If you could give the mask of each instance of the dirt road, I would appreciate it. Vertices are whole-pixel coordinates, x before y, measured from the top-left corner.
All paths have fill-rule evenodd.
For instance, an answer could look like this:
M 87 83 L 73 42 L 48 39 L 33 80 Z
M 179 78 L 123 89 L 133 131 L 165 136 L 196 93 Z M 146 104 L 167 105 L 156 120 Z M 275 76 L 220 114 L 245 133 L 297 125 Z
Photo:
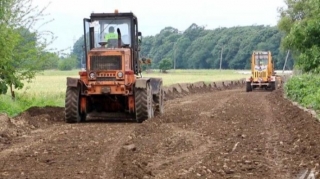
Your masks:
M 312 117 L 282 97 L 282 91 L 245 93 L 243 89 L 220 91 L 201 94 L 194 94 L 187 97 L 170 100 L 165 103 L 166 114 L 139 124 L 126 122 L 120 123 L 114 123 L 102 121 L 94 121 L 78 124 L 64 124 L 63 119 L 63 108 L 34 108 L 15 118 L 9 119 L 4 116 L 0 116 L 0 178 L 131 178 L 171 178 L 284 178 L 295 178 L 304 171 L 314 169 L 313 173 L 308 172 L 307 176 L 314 174 L 316 178 L 320 178 L 319 174 L 320 152 L 320 124 Z

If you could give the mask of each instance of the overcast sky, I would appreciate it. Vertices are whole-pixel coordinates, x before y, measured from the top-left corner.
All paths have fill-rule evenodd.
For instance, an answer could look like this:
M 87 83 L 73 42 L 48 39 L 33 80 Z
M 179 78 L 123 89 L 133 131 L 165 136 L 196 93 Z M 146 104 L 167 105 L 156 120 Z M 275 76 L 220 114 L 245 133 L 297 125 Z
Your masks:
M 212 29 L 220 27 L 227 27 L 251 25 L 276 25 L 279 18 L 279 14 L 277 8 L 285 6 L 284 0 L 191 0 L 130 0 L 83 0 L 79 1 L 71 0 L 33 0 L 33 4 L 43 7 L 49 3 L 51 3 L 45 12 L 50 14 L 46 17 L 55 20 L 41 28 L 43 30 L 50 30 L 58 37 L 51 47 L 61 49 L 72 47 L 74 43 L 83 33 L 83 18 L 88 18 L 92 12 L 112 12 L 117 9 L 121 12 L 132 12 L 138 17 L 139 25 L 139 31 L 141 31 L 143 36 L 154 35 L 160 32 L 164 27 L 171 26 L 183 31 L 189 27 L 193 23 L 202 26 L 206 26 L 206 29 Z

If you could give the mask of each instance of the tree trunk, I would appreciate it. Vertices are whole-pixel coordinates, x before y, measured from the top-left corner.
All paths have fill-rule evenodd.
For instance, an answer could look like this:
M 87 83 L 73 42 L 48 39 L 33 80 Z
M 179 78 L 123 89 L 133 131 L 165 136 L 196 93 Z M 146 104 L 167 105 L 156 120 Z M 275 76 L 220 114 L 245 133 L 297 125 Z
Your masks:
M 12 100 L 15 100 L 15 92 L 14 94 L 12 83 L 8 86 L 10 86 L 10 89 Z

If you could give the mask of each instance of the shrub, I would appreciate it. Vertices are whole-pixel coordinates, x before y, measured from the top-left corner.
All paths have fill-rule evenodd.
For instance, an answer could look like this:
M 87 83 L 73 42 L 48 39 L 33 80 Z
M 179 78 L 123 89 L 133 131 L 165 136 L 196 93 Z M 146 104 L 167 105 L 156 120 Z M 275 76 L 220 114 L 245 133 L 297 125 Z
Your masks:
M 289 80 L 288 81 L 285 85 L 285 88 L 286 96 L 290 99 L 299 103 L 303 106 L 308 108 L 312 108 L 316 110 L 320 110 L 320 75 L 309 74 L 305 74 L 303 75 L 295 76 Z
M 71 69 L 76 68 L 77 62 L 76 58 L 72 56 L 69 56 L 71 57 L 61 59 L 59 60 L 58 69 L 62 71 L 73 70 Z
M 164 73 L 166 73 L 166 71 L 172 68 L 172 60 L 168 58 L 164 58 L 166 59 L 162 59 L 159 64 L 159 69 Z

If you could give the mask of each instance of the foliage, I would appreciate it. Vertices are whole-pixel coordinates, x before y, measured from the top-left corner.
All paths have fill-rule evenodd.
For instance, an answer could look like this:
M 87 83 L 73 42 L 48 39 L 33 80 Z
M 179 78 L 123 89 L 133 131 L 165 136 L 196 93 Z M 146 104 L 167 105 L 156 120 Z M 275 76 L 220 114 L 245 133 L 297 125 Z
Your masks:
M 320 75 L 304 74 L 305 75 L 295 76 L 289 80 L 288 81 L 285 85 L 286 96 L 294 101 L 295 101 L 308 108 L 312 108 L 316 110 L 320 110 L 320 88 L 319 90 L 320 82 Z
M 66 71 L 74 69 L 77 65 L 77 61 L 76 56 L 71 55 L 66 58 L 62 58 L 59 60 L 58 69 L 62 71 Z
M 41 67 L 41 69 L 45 70 L 52 69 L 58 69 L 58 64 L 60 59 L 58 55 L 59 54 L 47 52 L 43 52 L 43 53 L 47 53 L 47 54 L 43 56 L 47 56 L 47 58 Z
M 245 69 L 250 67 L 248 62 L 254 50 L 262 50 L 271 51 L 273 55 L 277 69 L 282 69 L 286 55 L 286 51 L 280 49 L 280 44 L 283 33 L 278 31 L 277 27 L 263 26 L 249 26 L 225 28 L 220 28 L 209 30 L 195 24 L 193 24 L 188 28 L 183 33 L 172 27 L 167 27 L 160 31 L 160 33 L 154 36 L 148 36 L 143 38 L 141 55 L 149 57 L 153 59 L 153 68 L 159 67 L 159 61 L 165 58 L 175 59 L 176 63 L 176 68 L 181 69 L 219 69 L 220 65 L 220 57 L 222 48 L 223 48 L 222 57 L 222 69 Z M 288 69 L 292 69 L 293 65 L 293 61 L 290 56 L 287 65 Z
M 278 24 L 279 29 L 286 33 L 286 35 L 282 42 L 282 46 L 285 48 L 294 50 L 296 58 L 296 63 L 299 67 L 301 69 L 306 72 L 311 72 L 320 73 L 320 20 L 319 22 L 320 14 L 320 9 L 318 8 L 320 5 L 320 1 L 316 0 L 286 0 L 287 8 L 285 9 L 283 8 L 279 10 L 281 18 Z
M 73 46 L 73 48 L 72 55 L 76 56 L 77 62 L 77 66 L 78 68 L 82 67 L 82 64 L 85 63 L 83 57 L 84 59 L 84 36 L 82 35 L 75 43 Z
M 44 53 L 45 49 L 51 41 L 48 42 L 44 37 L 50 35 L 53 40 L 52 32 L 40 32 L 39 28 L 36 24 L 43 15 L 44 8 L 39 10 L 38 8 L 32 6 L 32 0 L 1 0 L 0 15 L 0 59 L 1 57 L 0 66 L 0 92 L 3 94 L 7 92 L 8 86 L 14 99 L 14 89 L 22 89 L 25 81 L 30 81 L 45 63 L 47 58 L 50 53 Z
M 166 59 L 162 59 L 159 64 L 159 69 L 162 71 L 160 72 L 166 73 L 167 71 L 168 70 L 172 68 L 172 60 L 168 58 L 164 58 Z

